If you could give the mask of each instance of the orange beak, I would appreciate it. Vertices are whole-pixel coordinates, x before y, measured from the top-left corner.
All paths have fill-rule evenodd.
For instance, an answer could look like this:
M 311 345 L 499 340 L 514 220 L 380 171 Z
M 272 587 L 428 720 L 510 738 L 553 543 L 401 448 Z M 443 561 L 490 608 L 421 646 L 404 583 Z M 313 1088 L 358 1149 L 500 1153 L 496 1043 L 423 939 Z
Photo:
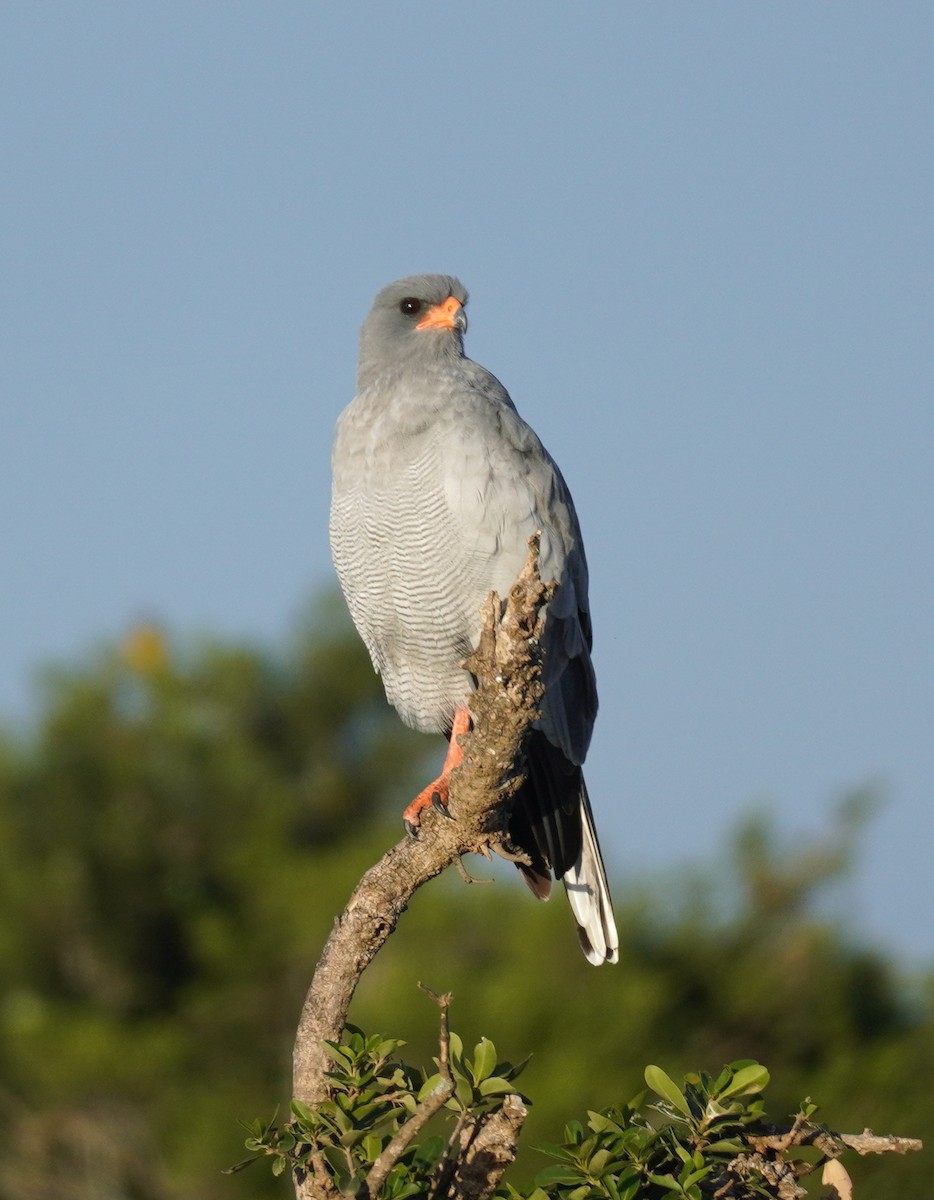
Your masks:
M 459 329 L 463 330 L 466 326 L 466 315 L 463 311 L 462 304 L 453 296 L 449 296 L 445 301 L 428 309 L 426 314 L 421 321 L 417 323 L 416 328 L 420 330 L 429 329 Z

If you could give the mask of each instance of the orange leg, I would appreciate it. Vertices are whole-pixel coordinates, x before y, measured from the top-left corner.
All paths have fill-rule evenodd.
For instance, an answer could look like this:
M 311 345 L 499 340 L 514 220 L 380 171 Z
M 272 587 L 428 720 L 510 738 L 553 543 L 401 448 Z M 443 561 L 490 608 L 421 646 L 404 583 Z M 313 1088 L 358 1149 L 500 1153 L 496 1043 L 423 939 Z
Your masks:
M 421 812 L 430 805 L 445 811 L 448 803 L 450 774 L 463 761 L 463 752 L 458 741 L 459 736 L 470 729 L 470 715 L 466 706 L 460 706 L 455 710 L 448 749 L 441 775 L 435 781 L 428 785 L 404 811 L 403 821 L 407 830 L 412 836 L 416 836 L 420 821 Z

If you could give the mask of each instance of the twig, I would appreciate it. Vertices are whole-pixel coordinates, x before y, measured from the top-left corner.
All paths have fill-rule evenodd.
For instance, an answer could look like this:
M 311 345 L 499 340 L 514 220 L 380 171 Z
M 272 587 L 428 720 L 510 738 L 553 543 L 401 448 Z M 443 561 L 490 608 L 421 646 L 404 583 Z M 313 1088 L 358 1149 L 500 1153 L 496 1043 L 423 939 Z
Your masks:
M 748 1135 L 748 1143 L 753 1149 L 783 1152 L 792 1145 L 813 1146 L 830 1157 L 838 1157 L 844 1148 L 854 1150 L 860 1155 L 888 1153 L 903 1154 L 924 1149 L 922 1140 L 892 1135 L 876 1135 L 868 1128 L 860 1134 L 842 1134 L 796 1121 L 790 1130 L 775 1129 L 764 1135 Z
M 847 1134 L 837 1135 L 846 1146 L 861 1155 L 892 1152 L 902 1154 L 923 1149 L 923 1142 L 919 1139 L 909 1138 L 891 1135 L 875 1135 L 871 1130 L 867 1129 L 861 1134 L 853 1135 Z M 816 1139 L 814 1144 L 821 1145 Z
M 454 1092 L 455 1082 L 449 1066 L 449 1050 L 450 1040 L 448 1020 L 448 1010 L 451 999 L 451 994 L 437 995 L 423 984 L 419 984 L 420 988 L 439 1004 L 440 1010 L 439 1059 L 440 1081 L 424 1100 L 420 1102 L 413 1114 L 397 1132 L 376 1160 L 357 1194 L 357 1200 L 365 1200 L 377 1196 L 389 1173 L 424 1126 L 444 1105 Z
M 478 878 L 471 875 L 465 866 L 461 858 L 456 858 L 453 864 L 462 880 L 467 884 L 489 884 L 494 882 L 492 878 Z M 481 847 L 481 853 L 483 852 Z

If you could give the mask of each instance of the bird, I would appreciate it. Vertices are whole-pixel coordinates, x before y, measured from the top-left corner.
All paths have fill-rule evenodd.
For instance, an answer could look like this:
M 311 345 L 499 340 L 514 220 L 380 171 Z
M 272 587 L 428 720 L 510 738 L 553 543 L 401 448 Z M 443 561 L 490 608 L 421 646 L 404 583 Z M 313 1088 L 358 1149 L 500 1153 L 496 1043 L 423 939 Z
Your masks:
M 530 535 L 540 535 L 539 568 L 543 581 L 557 584 L 546 610 L 541 642 L 543 696 L 525 748 L 525 779 L 514 799 L 509 826 L 509 841 L 522 853 L 515 862 L 534 895 L 547 900 L 555 878 L 563 881 L 584 955 L 593 964 L 618 961 L 618 937 L 607 879 L 582 770 L 597 710 L 586 558 L 575 507 L 561 472 L 497 378 L 464 354 L 468 293 L 457 277 L 423 273 L 398 280 L 379 290 L 361 328 L 356 396 L 338 417 L 332 452 L 332 490 L 329 526 L 333 562 L 352 618 L 392 704 L 406 724 L 421 731 L 443 733 L 450 741 L 442 773 L 404 811 L 406 827 L 416 834 L 424 807 L 447 805 L 450 773 L 463 760 L 458 738 L 471 727 L 469 704 L 474 681 L 462 664 L 479 642 L 482 605 L 492 590 L 505 597 L 526 560 Z

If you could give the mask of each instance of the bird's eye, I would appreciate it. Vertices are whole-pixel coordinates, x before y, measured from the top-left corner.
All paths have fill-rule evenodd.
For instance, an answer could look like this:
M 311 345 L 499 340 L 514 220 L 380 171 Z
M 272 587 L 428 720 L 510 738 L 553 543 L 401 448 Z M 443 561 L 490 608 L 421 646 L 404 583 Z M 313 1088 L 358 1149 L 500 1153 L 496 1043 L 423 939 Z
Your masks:
M 408 315 L 416 315 L 422 310 L 422 301 L 412 297 L 407 297 L 400 302 L 399 308 L 402 313 Z

